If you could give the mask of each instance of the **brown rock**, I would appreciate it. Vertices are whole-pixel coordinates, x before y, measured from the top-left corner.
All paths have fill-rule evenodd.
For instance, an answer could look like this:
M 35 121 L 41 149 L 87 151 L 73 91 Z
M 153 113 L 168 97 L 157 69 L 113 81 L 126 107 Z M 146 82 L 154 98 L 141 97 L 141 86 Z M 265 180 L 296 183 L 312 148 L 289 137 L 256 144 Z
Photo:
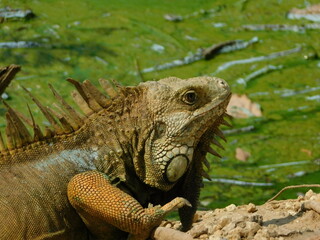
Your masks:
M 240 148 L 236 148 L 236 151 L 235 158 L 240 161 L 247 161 L 247 159 L 252 155 L 248 152 L 247 152 Z

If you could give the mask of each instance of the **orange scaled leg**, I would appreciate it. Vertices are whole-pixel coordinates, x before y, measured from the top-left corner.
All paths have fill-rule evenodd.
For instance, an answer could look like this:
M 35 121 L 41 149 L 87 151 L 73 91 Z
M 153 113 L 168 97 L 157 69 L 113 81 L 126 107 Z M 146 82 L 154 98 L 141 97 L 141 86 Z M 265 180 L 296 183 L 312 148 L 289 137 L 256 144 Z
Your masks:
M 99 239 L 115 239 L 113 235 L 115 228 L 130 233 L 129 238 L 133 240 L 143 240 L 147 239 L 153 229 L 160 224 L 166 214 L 176 209 L 186 205 L 191 206 L 186 199 L 178 197 L 163 206 L 157 206 L 149 208 L 144 208 L 132 197 L 118 188 L 111 185 L 106 175 L 97 171 L 90 171 L 78 174 L 71 179 L 68 186 L 68 197 L 71 204 L 76 210 L 81 217 L 92 234 Z

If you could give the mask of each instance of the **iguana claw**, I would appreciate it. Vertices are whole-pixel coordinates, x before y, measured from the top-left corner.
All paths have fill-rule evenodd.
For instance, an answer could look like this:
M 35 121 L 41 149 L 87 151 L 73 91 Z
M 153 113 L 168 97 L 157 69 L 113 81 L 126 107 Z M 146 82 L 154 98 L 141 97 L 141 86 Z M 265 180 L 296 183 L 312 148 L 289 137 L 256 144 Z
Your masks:
M 177 197 L 170 202 L 166 204 L 162 207 L 160 208 L 163 210 L 168 213 L 172 211 L 176 210 L 184 206 L 192 207 L 192 206 L 188 200 L 184 198 L 180 197 Z

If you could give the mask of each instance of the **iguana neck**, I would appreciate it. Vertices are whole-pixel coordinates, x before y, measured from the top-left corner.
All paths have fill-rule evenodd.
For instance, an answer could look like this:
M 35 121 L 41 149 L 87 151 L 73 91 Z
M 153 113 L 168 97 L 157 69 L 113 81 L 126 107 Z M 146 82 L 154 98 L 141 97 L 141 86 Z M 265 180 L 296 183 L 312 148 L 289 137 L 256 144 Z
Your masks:
M 145 106 L 141 106 L 142 98 L 144 99 L 143 88 L 135 87 L 134 88 L 126 89 L 126 94 L 114 99 L 111 107 L 103 110 L 97 114 L 95 120 L 91 122 L 90 127 L 91 137 L 87 141 L 87 145 L 98 152 L 98 157 L 93 161 L 98 170 L 107 174 L 113 182 L 121 181 L 125 182 L 127 179 L 129 169 L 139 170 L 134 163 L 134 159 L 138 161 L 144 157 L 144 144 L 152 127 L 150 125 L 150 117 L 147 109 Z M 132 176 L 132 172 L 130 172 L 130 176 Z

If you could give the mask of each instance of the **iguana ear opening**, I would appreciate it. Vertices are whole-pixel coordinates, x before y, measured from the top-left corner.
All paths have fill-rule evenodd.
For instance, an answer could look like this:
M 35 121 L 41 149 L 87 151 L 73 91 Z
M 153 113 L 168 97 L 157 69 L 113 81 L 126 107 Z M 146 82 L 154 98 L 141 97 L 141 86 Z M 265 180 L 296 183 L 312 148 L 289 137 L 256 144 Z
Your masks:
M 155 125 L 155 132 L 154 139 L 158 139 L 164 136 L 166 131 L 166 124 L 163 122 L 157 122 Z

